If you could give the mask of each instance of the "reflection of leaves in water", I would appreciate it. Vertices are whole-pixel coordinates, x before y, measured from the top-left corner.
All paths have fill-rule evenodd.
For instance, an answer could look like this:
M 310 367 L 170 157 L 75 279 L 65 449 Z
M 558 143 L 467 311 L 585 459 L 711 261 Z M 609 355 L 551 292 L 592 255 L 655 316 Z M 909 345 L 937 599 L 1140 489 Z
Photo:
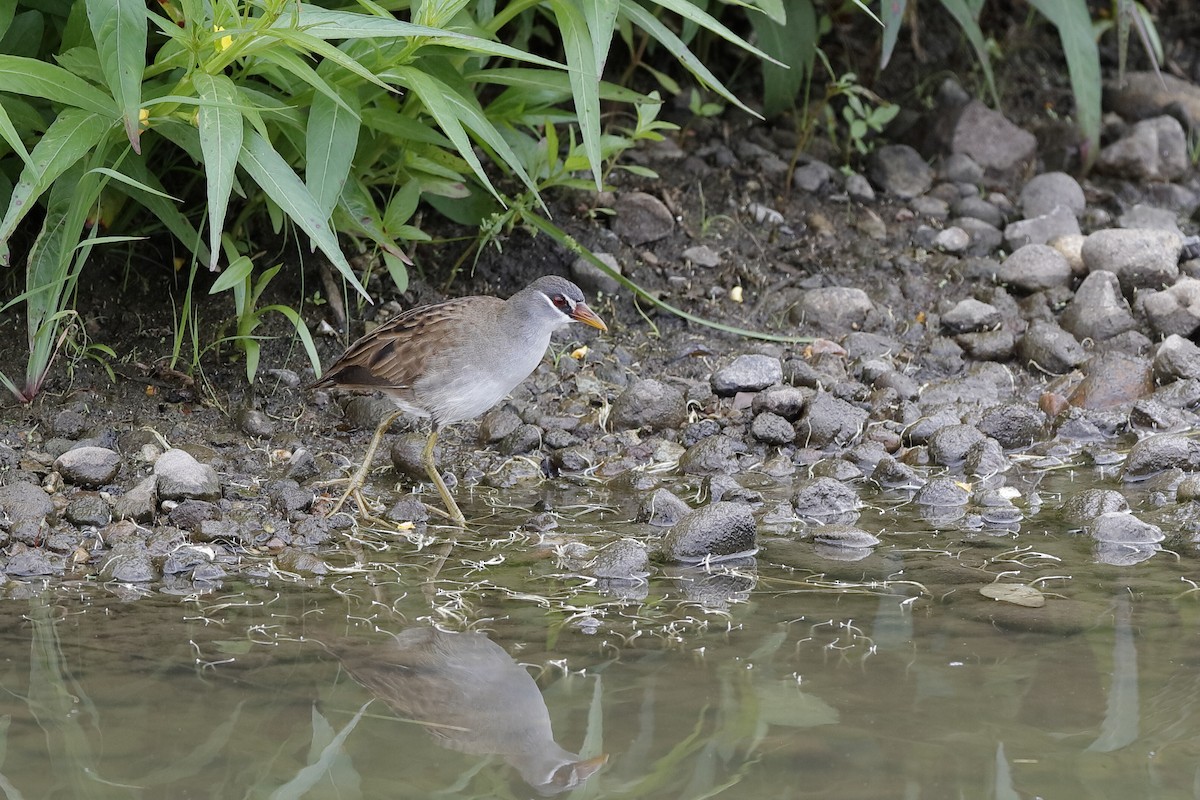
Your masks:
M 312 714 L 313 735 L 309 755 L 309 763 L 303 768 L 287 783 L 275 790 L 270 796 L 271 800 L 299 800 L 314 788 L 327 776 L 337 789 L 339 798 L 350 800 L 361 796 L 361 780 L 343 749 L 345 739 L 355 728 L 372 701 L 367 701 L 341 731 L 335 734 L 331 725 L 314 707 Z

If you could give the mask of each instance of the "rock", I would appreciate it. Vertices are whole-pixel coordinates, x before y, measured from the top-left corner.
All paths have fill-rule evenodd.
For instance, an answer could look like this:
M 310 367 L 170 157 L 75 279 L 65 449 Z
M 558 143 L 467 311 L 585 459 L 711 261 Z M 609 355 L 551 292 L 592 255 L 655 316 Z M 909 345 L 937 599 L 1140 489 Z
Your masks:
M 638 541 L 626 538 L 611 543 L 599 551 L 589 571 L 594 577 L 605 580 L 644 583 L 649 573 L 649 554 L 645 545 Z
M 36 484 L 20 481 L 0 486 L 0 509 L 12 520 L 39 520 L 54 511 L 54 505 L 47 493 Z
M 1038 369 L 1053 374 L 1064 374 L 1085 361 L 1087 355 L 1076 339 L 1054 323 L 1036 319 L 1030 325 L 1019 344 L 1018 351 L 1021 358 Z
M 61 557 L 53 556 L 38 548 L 32 548 L 21 550 L 10 555 L 5 566 L 5 573 L 11 577 L 31 577 L 56 574 L 63 571 L 63 562 Z
M 858 203 L 868 204 L 875 202 L 876 196 L 875 192 L 869 181 L 865 176 L 858 173 L 852 173 L 845 178 L 845 189 L 848 196 L 854 201 Z
M 237 411 L 236 421 L 241 430 L 249 436 L 259 438 L 269 439 L 275 433 L 275 425 L 263 411 L 252 407 L 243 407 Z
M 799 166 L 793 171 L 793 186 L 803 192 L 816 193 L 821 191 L 836 181 L 839 173 L 830 166 L 822 162 L 815 160 Z
M 64 515 L 69 522 L 78 527 L 89 527 L 100 528 L 108 524 L 111 520 L 112 513 L 108 504 L 97 494 L 93 492 L 83 492 L 72 498 L 65 511 Z
M 400 474 L 416 480 L 422 481 L 429 480 L 423 460 L 423 452 L 428 440 L 427 436 L 418 432 L 408 432 L 394 438 L 390 451 L 390 459 L 395 470 Z M 440 446 L 435 446 L 434 455 L 435 463 L 440 463 L 441 451 Z
M 885 145 L 874 150 L 868 158 L 867 174 L 873 184 L 886 193 L 901 199 L 910 199 L 923 194 L 930 189 L 933 179 L 933 171 L 916 150 L 906 145 Z
M 949 311 L 942 315 L 941 321 L 944 328 L 951 333 L 960 333 L 990 329 L 1000 324 L 1002 318 L 999 310 L 991 305 L 972 298 L 967 298 L 960 301 Z
M 100 580 L 122 583 L 147 583 L 157 580 L 161 575 L 155 568 L 149 552 L 144 544 L 137 542 L 127 542 L 113 548 L 100 567 Z
M 943 427 L 934 432 L 929 438 L 927 444 L 930 457 L 934 463 L 944 466 L 951 466 L 959 464 L 964 460 L 969 449 L 984 438 L 984 434 L 972 426 L 961 424 L 955 424 Z
M 1138 122 L 1122 138 L 1100 151 L 1096 164 L 1097 170 L 1110 175 L 1143 181 L 1174 181 L 1186 175 L 1190 166 L 1186 133 L 1179 121 L 1169 116 L 1160 116 Z
M 1127 296 L 1142 288 L 1158 288 L 1171 285 L 1178 276 L 1178 260 L 1182 245 L 1180 238 L 1164 231 L 1119 229 L 1098 230 L 1086 238 L 1081 249 L 1081 255 L 1088 272 L 1103 270 L 1116 274 L 1123 291 Z
M 167 500 L 199 499 L 213 501 L 220 497 L 221 489 L 216 470 L 210 465 L 200 463 L 187 451 L 176 448 L 167 451 L 158 458 L 154 465 L 157 492 L 160 499 Z
M 115 499 L 113 510 L 113 516 L 117 519 L 128 519 L 140 523 L 145 523 L 153 520 L 158 502 L 157 489 L 157 478 L 151 474 L 131 489 Z
M 1149 229 L 1166 231 L 1182 238 L 1183 234 L 1178 225 L 1175 212 L 1168 209 L 1159 208 L 1142 203 L 1137 203 L 1118 217 L 1118 224 L 1121 228 L 1136 229 Z
M 665 535 L 659 549 L 659 556 L 667 561 L 682 562 L 714 561 L 750 555 L 757 551 L 756 536 L 756 523 L 749 507 L 740 503 L 716 502 L 690 512 Z
M 1125 497 L 1119 492 L 1110 489 L 1088 488 L 1068 497 L 1060 512 L 1064 520 L 1070 525 L 1080 528 L 1102 514 L 1128 511 L 1129 507 Z
M 73 410 L 61 410 L 55 416 L 51 425 L 51 429 L 55 436 L 71 440 L 77 440 L 83 435 L 87 427 L 87 421 L 83 414 Z
M 687 422 L 686 400 L 682 392 L 676 387 L 651 378 L 636 380 L 614 402 L 608 419 L 615 429 L 647 429 L 651 431 L 678 430 Z
M 781 385 L 768 387 L 755 395 L 751 406 L 753 413 L 760 414 L 765 412 L 775 414 L 789 420 L 794 420 L 801 414 L 808 399 L 814 392 L 794 386 Z
M 961 334 L 955 338 L 955 342 L 967 353 L 978 361 L 1007 361 L 1013 356 L 1016 345 L 1016 339 L 1012 332 L 1005 329 Z
M 1069 402 L 1074 406 L 1087 409 L 1113 409 L 1124 408 L 1139 399 L 1150 395 L 1154 389 L 1152 367 L 1148 359 L 1132 356 L 1116 351 L 1100 354 L 1090 359 L 1086 364 L 1084 380 L 1078 384 L 1068 397 Z
M 984 435 L 993 438 L 1005 449 L 1020 449 L 1028 447 L 1042 435 L 1044 426 L 1044 416 L 1040 410 L 1027 403 L 1013 402 L 994 407 L 986 412 L 980 421 L 977 429 Z
M 926 481 L 912 467 L 897 461 L 891 455 L 885 455 L 877 463 L 871 475 L 871 479 L 884 488 L 897 489 L 917 489 L 924 485 Z
M 1035 292 L 1069 285 L 1072 275 L 1070 267 L 1065 258 L 1055 249 L 1043 244 L 1028 244 L 1013 252 L 1000 266 L 996 274 L 997 280 L 1026 292 Z
M 794 427 L 786 418 L 770 412 L 764 412 L 756 416 L 750 425 L 750 433 L 757 440 L 770 445 L 781 445 L 791 443 L 795 435 Z
M 635 518 L 636 522 L 643 522 L 658 527 L 672 527 L 685 515 L 691 511 L 690 507 L 681 499 L 665 488 L 659 488 L 647 497 L 643 498 Z
M 966 252 L 971 242 L 969 234 L 964 230 L 955 226 L 951 226 L 939 232 L 934 238 L 933 243 L 935 248 L 945 253 L 956 254 Z
M 1086 209 L 1086 201 L 1082 187 L 1074 177 L 1062 172 L 1047 172 L 1036 176 L 1029 180 L 1022 189 L 1018 202 L 1023 214 L 1027 218 L 1038 217 L 1049 213 L 1059 206 L 1067 208 L 1076 218 Z
M 174 507 L 168 514 L 168 521 L 173 527 L 194 533 L 199 530 L 203 521 L 220 518 L 220 510 L 212 503 L 200 500 L 185 500 Z
M 851 526 L 830 525 L 821 527 L 814 531 L 813 538 L 815 542 L 824 545 L 843 548 L 870 548 L 879 545 L 882 541 L 875 536 L 859 528 Z
M 971 218 L 982 221 L 999 229 L 1006 224 L 1005 214 L 1000 208 L 978 196 L 968 196 L 959 199 L 951 204 L 950 211 L 957 218 Z
M 503 404 L 486 412 L 480 420 L 479 433 L 480 441 L 487 444 L 493 444 L 502 440 L 511 434 L 522 424 L 522 420 L 509 404 Z
M 68 450 L 57 458 L 54 463 L 55 470 L 59 472 L 65 481 L 71 484 L 93 489 L 109 484 L 116 476 L 120 467 L 120 456 L 111 449 L 100 447 L 84 446 Z
M 737 455 L 746 451 L 745 445 L 740 441 L 724 435 L 717 435 L 700 440 L 689 448 L 680 459 L 679 469 L 685 474 L 711 475 L 721 473 L 732 473 L 738 469 Z
M 1152 293 L 1144 292 L 1138 296 L 1140 309 L 1155 332 L 1162 336 L 1177 335 L 1187 337 L 1193 335 L 1200 327 L 1200 280 L 1188 277 L 1179 279 L 1174 285 L 1164 291 Z
M 611 223 L 611 229 L 630 245 L 635 247 L 663 239 L 672 233 L 674 228 L 674 217 L 664 203 L 655 196 L 643 192 L 620 193 L 614 205 L 615 216 Z
M 1010 249 L 1016 249 L 1032 244 L 1046 244 L 1058 238 L 1080 234 L 1079 223 L 1074 213 L 1065 206 L 1057 206 L 1045 214 L 1011 223 L 1004 230 L 1004 240 Z
M 286 518 L 297 512 L 301 512 L 310 508 L 315 498 L 312 489 L 302 489 L 296 481 L 287 479 L 271 481 L 267 486 L 267 494 L 274 509 Z
M 1176 334 L 1172 334 L 1159 344 L 1153 360 L 1154 377 L 1163 384 L 1183 378 L 1200 378 L 1200 348 L 1195 343 Z
M 845 446 L 857 440 L 861 435 L 869 413 L 824 391 L 817 393 L 807 405 L 801 417 L 795 424 L 795 443 L 804 447 L 823 448 L 831 445 Z
M 556 469 L 562 473 L 583 473 L 596 466 L 599 462 L 594 450 L 585 444 L 574 444 L 555 450 L 551 455 L 551 460 Z
M 1200 127 L 1200 86 L 1177 77 L 1165 71 L 1148 71 L 1126 71 L 1121 81 L 1114 80 L 1106 84 L 1104 91 L 1104 107 L 1110 109 L 1125 119 L 1140 120 L 1171 113 L 1187 121 L 1188 125 L 1194 128 Z
M 542 443 L 542 429 L 536 425 L 522 424 L 497 444 L 500 453 L 509 456 L 523 455 L 539 449 Z
M 1076 291 L 1060 318 L 1060 324 L 1078 340 L 1090 339 L 1097 342 L 1105 341 L 1135 328 L 1137 324 L 1130 308 L 1122 293 L 1117 276 L 1109 271 L 1097 270 L 1087 276 Z
M 1087 526 L 1088 532 L 1095 540 L 1102 542 L 1128 544 L 1151 544 L 1164 541 L 1165 535 L 1159 527 L 1142 521 L 1129 512 L 1107 512 L 1098 516 Z
M 861 501 L 853 489 L 840 481 L 831 478 L 823 477 L 801 483 L 793 499 L 793 504 L 799 517 L 803 519 L 818 521 L 826 521 L 858 510 L 861 506 Z
M 319 469 L 315 457 L 310 450 L 304 447 L 299 447 L 294 450 L 289 458 L 284 474 L 285 478 L 292 480 L 298 483 L 303 483 L 319 474 Z
M 602 270 L 585 257 L 579 257 L 571 264 L 571 278 L 589 297 L 600 294 L 615 294 L 619 292 L 621 285 L 618 280 Z M 622 269 L 617 257 L 609 253 L 595 252 L 595 257 L 617 274 L 622 274 Z
M 963 108 L 954 124 L 952 133 L 949 138 L 949 152 L 967 154 L 983 168 L 987 179 L 1001 181 L 1020 173 L 1031 163 L 1036 153 L 1037 141 L 1034 135 L 1016 126 L 1000 113 L 989 108 L 977 100 L 971 100 Z
M 952 183 L 978 185 L 984 182 L 984 169 L 968 155 L 964 153 L 956 152 L 948 155 L 942 161 L 939 172 L 941 178 Z
M 778 358 L 759 354 L 745 354 L 737 357 L 729 364 L 715 371 L 711 377 L 711 384 L 715 393 L 720 396 L 731 396 L 740 392 L 753 392 L 781 382 L 783 378 L 782 365 Z
M 971 243 L 965 252 L 967 256 L 979 257 L 986 256 L 996 251 L 1004 241 L 1004 235 L 999 228 L 985 221 L 969 217 L 960 217 L 952 220 L 950 224 L 965 231 L 970 238 Z
M 860 327 L 874 310 L 874 305 L 867 294 L 861 289 L 848 287 L 824 287 L 804 292 L 796 306 L 792 308 L 789 315 L 792 321 L 801 325 L 810 325 L 819 330 L 843 333 L 848 329 Z
M 720 256 L 707 245 L 702 244 L 687 248 L 682 253 L 683 258 L 690 263 L 697 266 L 708 268 L 714 268 L 720 266 L 721 262 Z
M 1134 444 L 1127 457 L 1121 473 L 1122 480 L 1126 482 L 1140 481 L 1174 468 L 1192 471 L 1200 469 L 1200 444 L 1189 437 L 1177 435 L 1157 435 L 1144 438 Z
M 963 467 L 965 473 L 972 476 L 983 477 L 1000 474 L 1008 470 L 1011 466 L 1003 448 L 997 440 L 990 437 L 986 437 L 969 448 L 964 458 Z
M 959 482 L 943 475 L 932 479 L 916 493 L 914 499 L 917 504 L 931 507 L 950 508 L 964 506 L 970 498 L 970 492 Z

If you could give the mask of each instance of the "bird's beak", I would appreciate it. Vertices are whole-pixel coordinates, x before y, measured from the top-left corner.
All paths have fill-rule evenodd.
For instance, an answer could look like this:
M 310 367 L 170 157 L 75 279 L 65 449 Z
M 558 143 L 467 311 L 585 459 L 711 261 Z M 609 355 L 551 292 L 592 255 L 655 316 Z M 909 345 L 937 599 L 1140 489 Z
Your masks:
M 597 315 L 584 303 L 580 302 L 575 305 L 569 315 L 574 320 L 604 331 L 608 330 L 607 326 L 601 318 Z

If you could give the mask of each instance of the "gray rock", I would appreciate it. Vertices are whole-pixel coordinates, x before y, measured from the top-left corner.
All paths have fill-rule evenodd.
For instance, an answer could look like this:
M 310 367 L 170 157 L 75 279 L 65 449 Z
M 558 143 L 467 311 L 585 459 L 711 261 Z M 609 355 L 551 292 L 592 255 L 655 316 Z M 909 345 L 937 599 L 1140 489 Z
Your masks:
M 651 431 L 674 430 L 681 429 L 687 420 L 686 401 L 682 391 L 673 386 L 650 378 L 638 380 L 622 393 L 613 404 L 609 419 L 615 429 L 647 429 Z
M 423 451 L 427 443 L 427 436 L 418 432 L 408 432 L 395 437 L 389 452 L 391 461 L 395 470 L 400 474 L 416 480 L 422 481 L 429 480 L 423 461 Z M 435 446 L 434 455 L 435 463 L 440 463 L 441 451 L 440 446 Z
M 249 436 L 259 438 L 269 439 L 275 432 L 275 423 L 262 411 L 252 407 L 241 407 L 236 414 L 236 421 L 240 429 Z
M 1190 167 L 1186 134 L 1179 121 L 1169 116 L 1161 116 L 1137 122 L 1122 138 L 1101 150 L 1096 163 L 1097 170 L 1104 173 L 1135 180 L 1152 181 L 1172 181 L 1183 177 Z
M 814 193 L 820 192 L 835 182 L 838 176 L 838 172 L 828 165 L 819 161 L 811 161 L 796 168 L 793 173 L 793 186 L 803 192 Z
M 185 500 L 172 508 L 168 515 L 168 522 L 176 528 L 194 533 L 198 532 L 203 521 L 220 518 L 220 511 L 215 504 L 200 500 Z
M 423 523 L 428 521 L 430 514 L 428 507 L 417 496 L 409 495 L 397 501 L 384 515 L 389 521 L 401 522 Z
M 672 233 L 674 228 L 674 217 L 664 203 L 656 197 L 644 192 L 619 193 L 614 206 L 615 216 L 611 223 L 611 230 L 632 246 L 638 246 L 663 239 Z
M 954 508 L 966 505 L 970 498 L 970 492 L 958 482 L 948 477 L 940 476 L 932 479 L 915 494 L 914 501 L 920 505 L 932 507 Z
M 1102 542 L 1128 544 L 1151 544 L 1163 541 L 1165 535 L 1159 527 L 1137 519 L 1133 514 L 1126 512 L 1108 512 L 1097 517 L 1087 526 L 1088 532 L 1095 540 Z
M 971 239 L 968 233 L 961 228 L 951 226 L 939 232 L 934 238 L 933 243 L 938 250 L 946 253 L 955 254 L 966 252 L 971 243 Z
M 89 446 L 82 446 L 66 451 L 55 460 L 55 470 L 59 472 L 66 482 L 87 488 L 98 488 L 110 483 L 116 476 L 120 467 L 120 456 L 109 448 Z
M 1088 356 L 1079 343 L 1072 335 L 1053 323 L 1036 319 L 1029 327 L 1020 342 L 1018 349 L 1021 358 L 1039 369 L 1052 374 L 1064 374 L 1084 362 Z
M 151 474 L 131 489 L 115 499 L 113 510 L 113 516 L 117 519 L 127 519 L 142 523 L 151 521 L 154 517 L 158 502 L 157 489 L 157 478 Z
M 971 242 L 966 251 L 966 255 L 974 257 L 980 257 L 989 255 L 995 252 L 1004 242 L 1004 235 L 998 227 L 979 219 L 971 217 L 958 217 L 950 221 L 950 224 L 963 230 L 968 234 Z
M 971 218 L 982 221 L 997 228 L 1003 227 L 1006 223 L 1005 213 L 995 205 L 978 196 L 967 196 L 959 199 L 951 204 L 950 211 L 957 218 Z
M 858 510 L 862 504 L 854 489 L 842 482 L 829 477 L 820 477 L 801 483 L 792 501 L 798 516 L 802 519 L 817 521 L 827 521 Z
M 868 159 L 867 174 L 873 184 L 886 193 L 901 199 L 910 199 L 923 194 L 930 189 L 933 179 L 933 171 L 916 150 L 906 145 L 886 145 L 876 149 Z
M 1016 126 L 1000 113 L 989 108 L 977 100 L 971 100 L 962 110 L 955 123 L 949 142 L 949 151 L 953 153 L 965 153 L 984 169 L 987 179 L 1003 180 L 1022 172 L 1032 161 L 1036 153 L 1037 141 L 1034 135 Z
M 769 387 L 757 393 L 754 398 L 751 406 L 753 413 L 758 414 L 766 412 L 777 415 L 789 420 L 794 420 L 801 414 L 808 399 L 813 394 L 812 390 L 805 389 L 793 386 L 782 385 Z
M 1138 298 L 1138 306 L 1155 332 L 1162 336 L 1178 335 L 1188 337 L 1194 334 L 1200 327 L 1200 279 L 1184 277 L 1179 279 L 1174 285 L 1161 292 L 1142 292 Z
M 927 446 L 930 457 L 934 463 L 944 466 L 951 466 L 959 464 L 964 460 L 969 449 L 984 438 L 984 434 L 972 426 L 963 424 L 955 424 L 943 427 L 933 433 L 928 439 Z
M 871 479 L 884 488 L 895 489 L 917 489 L 924 485 L 926 481 L 910 466 L 898 461 L 890 455 L 884 455 L 876 464 L 871 476 Z
M 921 195 L 911 199 L 909 205 L 913 212 L 919 216 L 924 217 L 936 222 L 945 221 L 949 216 L 949 205 L 945 200 L 929 195 Z
M 1081 256 L 1088 272 L 1103 270 L 1116 274 L 1125 295 L 1132 295 L 1137 289 L 1170 286 L 1178 276 L 1178 260 L 1182 245 L 1180 238 L 1165 231 L 1120 229 L 1097 230 L 1086 238 L 1081 249 Z
M 1121 228 L 1138 229 L 1150 229 L 1161 230 L 1172 233 L 1182 238 L 1183 234 L 1178 225 L 1175 212 L 1142 203 L 1137 203 L 1119 216 L 1118 223 Z
M 844 333 L 848 329 L 859 327 L 865 322 L 869 314 L 874 311 L 874 305 L 868 295 L 862 289 L 850 287 L 825 287 L 807 291 L 802 295 L 798 304 L 791 309 L 790 316 L 794 323 L 811 325 L 823 331 Z
M 615 541 L 601 549 L 596 555 L 589 571 L 593 576 L 605 580 L 644 583 L 649 573 L 649 554 L 645 545 L 636 540 L 626 538 Z
M 682 253 L 683 258 L 690 263 L 701 267 L 710 268 L 714 268 L 721 265 L 721 259 L 719 255 L 707 245 L 701 244 L 686 248 Z
M 9 557 L 4 570 L 9 577 L 31 577 L 56 574 L 63 571 L 64 565 L 61 557 L 52 555 L 38 548 L 20 550 Z
M 1026 403 L 1014 402 L 1000 405 L 988 410 L 981 419 L 978 428 L 981 433 L 994 439 L 1005 449 L 1020 449 L 1028 447 L 1043 435 L 1044 423 L 1044 415 L 1038 408 Z
M 813 536 L 814 542 L 827 546 L 843 548 L 871 548 L 880 544 L 881 540 L 868 532 L 854 526 L 830 525 L 821 527 L 814 531 Z
M 1161 546 L 1157 544 L 1150 544 L 1097 542 L 1095 548 L 1095 558 L 1097 562 L 1120 567 L 1128 567 L 1146 561 L 1162 550 Z
M 1153 369 L 1155 377 L 1159 382 L 1166 383 L 1183 378 L 1200 378 L 1200 348 L 1195 343 L 1176 334 L 1171 334 L 1157 348 L 1153 361 Z
M 289 458 L 284 476 L 289 479 L 301 483 L 319 474 L 319 469 L 315 457 L 310 450 L 304 447 L 299 447 L 294 450 Z
M 818 392 L 807 405 L 801 417 L 795 424 L 795 442 L 802 447 L 822 448 L 833 445 L 846 446 L 857 440 L 861 435 L 868 416 L 867 411 L 824 392 Z
M 195 547 L 184 545 L 172 549 L 163 562 L 162 569 L 163 575 L 180 575 L 193 573 L 197 567 L 210 565 L 213 560 L 208 548 Z
M 122 583 L 147 583 L 158 579 L 161 575 L 155 568 L 149 552 L 144 544 L 137 542 L 129 542 L 113 548 L 100 568 L 101 580 Z
M 716 370 L 711 377 L 712 388 L 719 396 L 729 396 L 742 392 L 758 391 L 782 381 L 783 375 L 781 361 L 777 358 L 760 354 L 745 354 L 737 357 L 729 364 Z
M 1009 249 L 1016 249 L 1031 244 L 1046 244 L 1059 238 L 1080 234 L 1079 223 L 1074 213 L 1065 206 L 1057 206 L 1045 214 L 1011 223 L 1004 230 L 1004 240 Z
M 976 360 L 981 362 L 990 361 L 997 362 L 1010 360 L 1014 353 L 1016 345 L 1016 338 L 1011 331 L 1004 329 L 961 334 L 955 337 L 955 342 L 968 354 Z
M 968 155 L 964 153 L 952 153 L 943 159 L 939 171 L 939 176 L 943 179 L 955 183 L 977 185 L 982 184 L 984 180 L 984 169 Z
M 479 438 L 482 443 L 493 444 L 502 440 L 513 432 L 522 424 L 522 420 L 509 404 L 503 404 L 486 412 L 480 420 L 479 433 Z
M 1067 207 L 1077 218 L 1086 208 L 1086 201 L 1082 187 L 1074 177 L 1062 172 L 1048 172 L 1036 176 L 1029 180 L 1022 189 L 1018 202 L 1024 216 L 1030 218 L 1050 213 L 1058 206 Z
M 967 298 L 960 301 L 949 311 L 942 315 L 941 320 L 943 327 L 951 333 L 960 333 L 984 330 L 992 328 L 1001 322 L 1001 312 L 991 305 L 972 298 Z
M 1109 489 L 1089 488 L 1074 494 L 1067 498 L 1062 507 L 1061 514 L 1067 524 L 1080 529 L 1100 515 L 1112 512 L 1124 512 L 1129 510 L 1128 502 L 1120 492 Z
M 72 498 L 64 513 L 67 520 L 78 527 L 90 527 L 99 528 L 105 526 L 111 521 L 112 513 L 110 507 L 100 495 L 93 492 L 83 492 Z
M 1144 480 L 1168 470 L 1176 468 L 1191 471 L 1200 468 L 1200 443 L 1188 437 L 1179 435 L 1156 435 L 1141 439 L 1132 446 L 1123 467 L 1121 477 L 1125 482 L 1134 482 Z
M 589 296 L 600 294 L 617 294 L 622 286 L 614 277 L 605 272 L 585 258 L 579 257 L 571 264 L 571 272 L 572 280 Z M 616 256 L 603 252 L 595 252 L 595 257 L 619 275 L 622 274 L 622 268 Z
M 665 488 L 659 488 L 647 497 L 643 498 L 635 518 L 639 522 L 644 522 L 656 527 L 672 527 L 686 514 L 692 509 L 681 499 Z
M 1105 270 L 1098 270 L 1089 274 L 1082 282 L 1064 311 L 1060 319 L 1061 326 L 1079 340 L 1090 339 L 1097 342 L 1106 341 L 1135 328 L 1137 324 L 1129 305 L 1121 291 L 1120 284 L 1116 275 Z
M 1113 80 L 1105 86 L 1104 105 L 1125 119 L 1140 120 L 1159 116 L 1166 113 L 1173 113 L 1192 127 L 1200 127 L 1200 86 L 1164 71 L 1125 71 L 1122 81 Z
M 62 410 L 56 414 L 51 425 L 51 429 L 56 436 L 66 439 L 73 440 L 79 439 L 87 429 L 87 421 L 83 414 L 73 410 Z
M 540 427 L 530 424 L 522 424 L 497 444 L 499 453 L 510 456 L 523 455 L 538 450 L 541 446 L 543 433 Z
M 756 523 L 749 507 L 740 503 L 716 502 L 690 512 L 664 536 L 658 554 L 664 561 L 685 562 L 713 561 L 747 556 L 757 551 L 756 538 L 757 534 Z
M 1015 251 L 1001 263 L 996 274 L 998 280 L 1026 292 L 1034 292 L 1068 286 L 1072 276 L 1071 269 L 1066 259 L 1055 249 L 1043 244 L 1028 244 Z
M 724 435 L 717 435 L 702 439 L 687 449 L 679 462 L 679 469 L 685 474 L 711 475 L 721 473 L 732 473 L 738 469 L 737 455 L 746 451 L 745 445 L 740 441 Z
M 585 472 L 595 466 L 599 461 L 593 449 L 583 444 L 572 444 L 554 451 L 551 456 L 552 463 L 561 473 L 580 473 Z M 547 441 L 554 432 L 551 431 L 547 436 Z
M 847 194 L 853 201 L 866 204 L 875 202 L 876 196 L 875 192 L 868 179 L 864 176 L 858 173 L 852 173 L 845 178 L 845 190 Z
M 968 475 L 979 477 L 985 477 L 1000 474 L 1008 470 L 1011 465 L 1000 444 L 995 438 L 987 437 L 970 447 L 965 456 L 963 464 L 964 472 Z
M 781 445 L 791 443 L 796 433 L 791 422 L 779 415 L 769 412 L 764 412 L 757 415 L 752 422 L 750 428 L 751 435 L 757 440 L 770 445 Z
M 36 484 L 20 481 L 0 486 L 0 508 L 11 520 L 39 520 L 52 512 L 54 508 L 53 502 L 43 489 Z
M 165 452 L 155 461 L 154 468 L 158 497 L 163 500 L 177 500 L 190 499 L 215 500 L 220 497 L 221 489 L 216 470 L 210 465 L 200 463 L 187 451 L 176 448 Z

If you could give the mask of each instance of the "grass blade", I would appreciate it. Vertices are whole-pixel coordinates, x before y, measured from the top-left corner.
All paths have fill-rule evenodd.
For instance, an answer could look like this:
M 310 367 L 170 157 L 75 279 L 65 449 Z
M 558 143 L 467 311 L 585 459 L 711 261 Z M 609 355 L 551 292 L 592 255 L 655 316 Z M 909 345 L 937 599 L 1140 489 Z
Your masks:
M 352 287 L 370 302 L 370 297 L 359 281 L 338 245 L 336 236 L 328 224 L 328 215 L 322 215 L 317 203 L 305 185 L 267 140 L 251 129 L 245 134 L 239 162 L 270 198 L 311 238 Z
M 142 80 L 146 59 L 147 25 L 147 10 L 144 0 L 87 0 L 86 6 L 93 37 L 96 43 L 103 75 L 122 115 L 126 134 L 134 151 L 141 154 L 139 118 Z
M 198 130 L 206 177 L 209 225 L 209 270 L 216 271 L 228 202 L 234 184 L 236 163 L 241 148 L 244 128 L 241 114 L 236 107 L 238 98 L 235 85 L 228 77 L 197 72 L 193 74 L 193 83 L 204 103 L 198 108 Z
M 563 40 L 578 123 L 597 191 L 602 188 L 600 141 L 600 127 L 599 68 L 607 52 L 596 53 L 593 37 L 604 38 L 601 31 L 588 31 L 588 21 L 573 0 L 550 0 Z M 607 38 L 611 39 L 611 26 Z M 614 14 L 610 22 L 616 22 Z M 598 5 L 595 0 L 590 5 Z
M 975 15 L 968 6 L 967 0 L 941 0 L 942 5 L 958 24 L 974 50 L 984 74 L 995 107 L 1000 108 L 1000 100 L 995 84 L 986 42 Z M 1090 20 L 1086 20 L 1086 36 L 1091 36 Z M 1051 0 L 1053 5 L 1059 5 L 1060 0 Z M 1032 3 L 1035 7 L 1039 5 L 1036 1 Z
M 798 0 L 787 9 L 789 17 L 783 25 L 763 13 L 751 13 L 749 18 L 760 46 L 774 57 L 788 65 L 787 69 L 768 62 L 762 65 L 764 84 L 764 112 L 769 116 L 794 108 L 798 99 L 802 99 L 801 90 L 812 75 L 817 46 L 818 24 L 811 0 Z
M 1092 33 L 1091 21 L 1086 0 L 1030 0 L 1031 5 L 1046 17 L 1058 30 L 1066 58 L 1076 105 L 1077 123 L 1086 140 L 1084 151 L 1084 167 L 1089 167 L 1096 157 L 1100 138 L 1102 84 L 1098 48 Z

